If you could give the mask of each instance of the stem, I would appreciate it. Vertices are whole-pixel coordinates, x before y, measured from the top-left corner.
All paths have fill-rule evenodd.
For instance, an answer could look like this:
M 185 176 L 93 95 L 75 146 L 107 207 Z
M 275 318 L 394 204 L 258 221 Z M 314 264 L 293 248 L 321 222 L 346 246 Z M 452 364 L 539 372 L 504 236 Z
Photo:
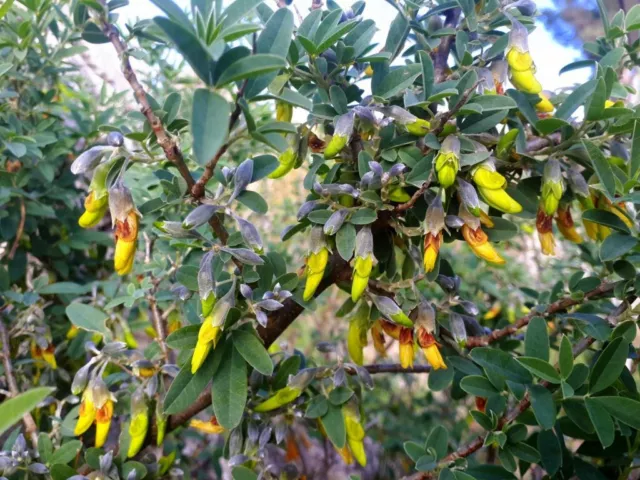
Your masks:
M 10 350 L 9 338 L 6 327 L 3 321 L 0 319 L 0 343 L 2 343 L 2 361 L 5 372 L 4 372 L 12 398 L 20 394 L 13 372 Z M 37 448 L 37 426 L 30 412 L 24 413 L 23 420 L 25 430 L 35 448 Z

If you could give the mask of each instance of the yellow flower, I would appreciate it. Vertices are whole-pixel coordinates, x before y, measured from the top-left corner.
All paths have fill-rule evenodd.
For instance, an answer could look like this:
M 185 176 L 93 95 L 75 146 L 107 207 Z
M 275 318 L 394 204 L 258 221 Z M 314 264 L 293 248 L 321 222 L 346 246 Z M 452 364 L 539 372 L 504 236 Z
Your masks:
M 109 397 L 102 406 L 97 408 L 96 413 L 96 426 L 95 447 L 98 448 L 102 447 L 106 441 L 109 431 L 114 409 L 113 402 Z
M 221 326 L 214 326 L 213 316 L 209 315 L 203 322 L 199 330 L 197 343 L 191 361 L 191 370 L 192 374 L 196 373 L 198 369 L 202 366 L 212 348 L 215 348 L 221 334 Z
M 436 158 L 435 164 L 435 168 L 440 185 L 444 188 L 448 188 L 454 184 L 459 168 L 460 142 L 456 136 L 448 135 L 443 142 L 441 149 Z
M 354 319 L 349 324 L 347 339 L 347 345 L 349 356 L 354 363 L 358 365 L 363 365 L 364 360 L 363 353 L 363 347 L 366 344 L 366 331 L 364 332 L 365 338 L 365 342 L 363 346 L 362 340 L 362 329 L 361 329 L 358 321 Z
M 147 410 L 136 413 L 133 417 L 129 426 L 130 444 L 127 453 L 127 458 L 134 457 L 142 448 L 147 433 L 149 420 Z
M 83 228 L 92 228 L 98 224 L 105 214 L 108 208 L 108 194 L 104 193 L 102 196 L 98 197 L 95 191 L 90 191 L 84 202 L 85 211 L 78 220 L 79 225 Z
M 360 420 L 359 416 L 354 408 L 349 405 L 343 408 L 343 413 L 345 422 L 347 442 L 352 455 L 359 464 L 363 467 L 365 467 L 367 463 L 366 453 L 364 447 L 364 442 L 365 432 Z
M 324 159 L 331 159 L 337 156 L 342 150 L 346 145 L 348 141 L 348 137 L 344 135 L 336 135 L 338 134 L 332 136 L 324 151 Z
M 279 389 L 274 395 L 257 405 L 253 410 L 260 413 L 271 411 L 281 407 L 291 402 L 296 399 L 302 394 L 302 390 L 296 387 L 286 386 L 286 387 Z
M 411 122 L 404 125 L 407 131 L 411 134 L 415 136 L 425 136 L 429 131 L 431 126 L 429 121 L 420 118 L 416 118 L 415 120 Z
M 515 47 L 511 47 L 507 53 L 506 58 L 510 68 L 510 79 L 512 84 L 519 90 L 526 93 L 535 94 L 539 94 L 543 88 L 535 76 L 536 69 L 530 54 L 528 51 L 522 51 Z
M 278 159 L 279 163 L 278 167 L 272 172 L 268 176 L 268 178 L 273 179 L 277 179 L 283 177 L 293 169 L 297 159 L 297 152 L 293 148 L 289 148 L 284 152 L 280 155 Z
M 92 389 L 87 387 L 82 395 L 82 399 L 79 411 L 79 416 L 74 431 L 74 435 L 78 436 L 83 434 L 90 428 L 94 421 L 96 416 L 96 408 L 93 399 Z
M 216 302 L 216 298 L 215 293 L 211 292 L 204 298 L 201 298 L 201 308 L 203 317 L 207 317 L 211 313 Z
M 419 328 L 418 333 L 418 344 L 422 349 L 426 359 L 433 369 L 433 370 L 444 369 L 448 369 L 439 350 L 438 345 L 432 333 L 427 332 L 427 330 L 423 328 Z
M 120 275 L 125 275 L 131 272 L 135 257 L 135 253 L 137 248 L 138 226 L 139 221 L 137 212 L 131 210 L 124 221 L 115 220 L 116 226 L 115 237 L 116 241 L 114 259 L 114 269 Z
M 542 207 L 538 209 L 536 220 L 536 226 L 543 254 L 551 256 L 555 255 L 555 242 L 553 234 L 552 225 L 553 217 L 545 213 Z
M 483 210 L 479 210 L 479 218 L 482 225 L 488 228 L 493 228 L 495 225 L 493 221 Z
M 405 189 L 399 186 L 392 186 L 389 191 L 388 195 L 388 199 L 394 202 L 400 203 L 404 203 L 408 202 L 412 197 L 407 193 Z
M 440 232 L 436 235 L 429 233 L 427 233 L 424 240 L 424 266 L 426 273 L 430 272 L 434 269 L 442 242 L 443 236 L 442 232 Z
M 368 64 L 364 71 L 364 74 L 367 76 L 372 76 L 374 72 L 372 67 L 371 64 Z
M 498 264 L 503 264 L 507 262 L 497 253 L 491 243 L 489 243 L 486 233 L 479 227 L 475 230 L 465 224 L 461 229 L 462 234 L 468 244 L 477 256 L 491 263 Z
M 329 252 L 326 247 L 321 247 L 318 252 L 311 252 L 307 260 L 306 271 L 307 278 L 303 296 L 304 301 L 308 301 L 312 298 L 322 279 L 328 262 Z
M 535 107 L 538 112 L 545 113 L 549 113 L 553 112 L 555 108 L 553 104 L 549 100 L 548 96 L 543 93 L 539 93 L 540 100 L 535 106 Z
M 75 325 L 72 324 L 68 330 L 67 329 L 66 337 L 69 341 L 70 340 L 74 338 L 80 333 L 80 329 Z
M 131 331 L 132 330 L 126 330 L 124 333 L 124 340 L 128 348 L 132 349 L 136 349 L 138 346 L 137 339 L 136 341 L 135 337 Z
M 400 327 L 399 340 L 399 355 L 401 366 L 406 369 L 413 366 L 414 356 L 414 349 L 413 330 L 409 328 Z
M 284 102 L 278 101 L 276 104 L 276 120 L 280 122 L 291 122 L 292 119 L 293 109 L 292 105 Z
M 192 419 L 189 423 L 189 427 L 194 428 L 204 433 L 211 434 L 221 434 L 226 430 L 218 422 L 215 416 L 212 416 L 209 421 L 204 421 L 196 419 Z
M 487 204 L 506 213 L 516 214 L 522 211 L 521 205 L 508 195 L 504 189 L 506 186 L 506 178 L 499 173 L 495 171 L 495 167 L 491 164 L 485 163 L 476 168 L 473 174 L 473 179 L 476 184 L 481 195 Z
M 39 346 L 34 339 L 31 343 L 31 355 L 34 360 L 36 364 L 40 368 L 46 366 L 41 362 L 43 361 L 47 364 L 53 369 L 57 369 L 57 364 L 54 353 L 55 351 L 55 347 L 50 341 L 46 349 L 39 348 Z
M 582 243 L 582 238 L 575 229 L 575 225 L 571 215 L 570 209 L 568 205 L 564 205 L 559 207 L 557 211 L 556 218 L 556 224 L 559 230 L 566 239 L 574 243 L 578 244 Z
M 351 295 L 352 301 L 357 302 L 360 298 L 367 287 L 373 264 L 373 259 L 372 255 L 368 255 L 364 258 L 359 256 L 355 258 Z
M 484 314 L 483 319 L 484 320 L 491 320 L 496 318 L 501 313 L 502 309 L 500 302 L 495 302 L 489 310 Z

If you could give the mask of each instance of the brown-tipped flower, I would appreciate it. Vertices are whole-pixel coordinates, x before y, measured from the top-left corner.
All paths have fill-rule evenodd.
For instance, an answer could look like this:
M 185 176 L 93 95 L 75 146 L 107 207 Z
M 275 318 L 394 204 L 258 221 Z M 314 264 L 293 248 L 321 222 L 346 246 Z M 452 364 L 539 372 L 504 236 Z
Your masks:
M 221 434 L 226 430 L 218 422 L 216 417 L 213 415 L 209 421 L 204 421 L 196 419 L 192 419 L 189 423 L 189 427 L 193 428 L 207 434 Z
M 383 332 L 382 322 L 385 320 L 378 320 L 371 326 L 371 331 L 373 343 L 375 349 L 382 358 L 386 357 L 386 353 L 385 340 Z
M 546 214 L 542 206 L 538 210 L 536 220 L 536 226 L 543 254 L 552 256 L 555 255 L 555 240 L 553 234 L 553 217 Z
M 96 431 L 95 444 L 96 448 L 102 447 L 107 439 L 113 414 L 115 397 L 108 389 L 102 378 L 96 377 L 89 388 L 92 388 L 92 396 L 96 410 L 95 415 Z
M 559 230 L 566 239 L 574 243 L 578 244 L 582 243 L 582 238 L 576 230 L 571 213 L 569 203 L 558 207 L 555 219 Z
M 417 332 L 417 341 L 424 354 L 427 361 L 432 367 L 434 370 L 443 369 L 448 369 L 439 350 L 438 345 L 432 333 L 427 332 L 427 330 L 421 327 L 418 327 Z
M 442 231 L 445 226 L 445 213 L 442 205 L 442 201 L 439 194 L 428 208 L 425 219 L 424 257 L 423 257 L 425 272 L 430 272 L 434 269 L 442 242 L 443 236 Z
M 475 254 L 479 257 L 491 263 L 498 264 L 504 264 L 505 260 L 498 254 L 491 243 L 490 243 L 486 234 L 482 229 L 480 220 L 469 213 L 462 205 L 459 211 L 459 216 L 465 223 L 461 228 L 461 232 L 465 240 Z
M 400 327 L 398 342 L 399 340 L 399 355 L 401 366 L 406 369 L 406 368 L 410 368 L 413 366 L 414 356 L 414 348 L 413 329 L 404 327 Z
M 134 204 L 130 190 L 123 183 L 118 183 L 109 190 L 109 204 L 112 220 L 115 226 L 115 241 L 114 268 L 119 275 L 124 275 L 128 273 L 132 270 L 137 246 L 137 242 L 139 222 L 139 213 Z

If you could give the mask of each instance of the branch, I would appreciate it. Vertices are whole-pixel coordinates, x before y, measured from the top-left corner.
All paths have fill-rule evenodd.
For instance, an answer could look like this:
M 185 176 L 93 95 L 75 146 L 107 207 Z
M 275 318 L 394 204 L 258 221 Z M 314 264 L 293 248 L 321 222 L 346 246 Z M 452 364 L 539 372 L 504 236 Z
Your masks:
M 135 97 L 141 107 L 141 111 L 148 121 L 156 137 L 158 143 L 162 148 L 165 154 L 166 158 L 174 164 L 185 181 L 189 190 L 192 188 L 195 183 L 187 166 L 184 160 L 183 155 L 174 138 L 166 131 L 161 121 L 154 113 L 148 101 L 146 93 L 130 63 L 126 43 L 122 40 L 116 27 L 103 18 L 102 21 L 102 31 L 108 38 L 121 58 L 121 70 L 125 78 L 133 89 Z
M 445 126 L 450 119 L 468 102 L 470 97 L 475 91 L 481 80 L 478 80 L 470 87 L 465 91 L 458 101 L 454 107 L 447 111 L 443 113 L 439 120 L 438 126 L 430 133 L 432 133 L 437 136 L 443 131 Z
M 4 369 L 4 374 L 7 380 L 8 387 L 12 397 L 18 396 L 20 392 L 17 385 L 13 372 L 10 350 L 9 338 L 4 321 L 0 319 L 0 342 L 2 345 L 2 352 L 1 352 Z M 23 421 L 26 432 L 30 438 L 33 445 L 37 448 L 37 426 L 30 412 L 26 412 L 23 417 Z
M 399 364 L 373 364 L 371 365 L 366 365 L 362 368 L 365 368 L 370 374 L 393 373 L 431 373 L 431 366 L 426 364 L 416 365 L 408 368 L 404 368 Z
M 432 171 L 428 178 L 416 192 L 412 196 L 410 200 L 405 203 L 395 206 L 395 213 L 400 213 L 405 211 L 413 207 L 418 200 L 427 190 L 429 188 L 432 177 Z
M 499 340 L 515 333 L 520 329 L 528 325 L 532 318 L 536 316 L 548 316 L 567 309 L 572 306 L 580 304 L 591 298 L 605 294 L 613 291 L 615 283 L 602 283 L 600 286 L 586 293 L 582 299 L 574 299 L 570 297 L 565 297 L 552 303 L 542 312 L 532 311 L 518 320 L 513 324 L 501 329 L 494 330 L 491 334 L 485 336 L 469 337 L 465 346 L 469 349 L 480 346 L 486 346 Z
M 19 245 L 20 240 L 24 231 L 25 224 L 26 220 L 26 209 L 24 199 L 23 197 L 20 197 L 20 219 L 13 244 L 7 257 L 10 262 L 13 259 Z

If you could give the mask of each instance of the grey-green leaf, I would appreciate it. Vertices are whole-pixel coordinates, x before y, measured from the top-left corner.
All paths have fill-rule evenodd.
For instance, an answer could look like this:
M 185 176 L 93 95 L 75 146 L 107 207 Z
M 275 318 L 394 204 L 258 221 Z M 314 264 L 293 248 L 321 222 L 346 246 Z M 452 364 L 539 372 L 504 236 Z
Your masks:
M 205 165 L 213 159 L 226 140 L 228 132 L 228 119 L 231 113 L 229 104 L 223 97 L 216 93 L 205 89 L 197 89 L 194 95 L 191 123 L 191 129 L 193 137 L 193 151 L 197 162 L 201 165 Z
M 24 415 L 32 410 L 50 394 L 56 389 L 49 387 L 38 387 L 26 391 L 13 398 L 3 401 L 0 405 L 0 436 L 10 427 L 19 421 Z
M 218 370 L 213 378 L 212 389 L 212 403 L 214 413 L 219 423 L 224 427 L 229 430 L 236 427 L 240 423 L 245 407 L 247 399 L 247 365 L 244 358 L 233 345 L 227 344 L 225 347 L 225 353 Z
M 254 369 L 267 376 L 272 374 L 274 369 L 272 360 L 262 342 L 254 332 L 245 330 L 238 329 L 233 331 L 232 336 L 235 348 Z

